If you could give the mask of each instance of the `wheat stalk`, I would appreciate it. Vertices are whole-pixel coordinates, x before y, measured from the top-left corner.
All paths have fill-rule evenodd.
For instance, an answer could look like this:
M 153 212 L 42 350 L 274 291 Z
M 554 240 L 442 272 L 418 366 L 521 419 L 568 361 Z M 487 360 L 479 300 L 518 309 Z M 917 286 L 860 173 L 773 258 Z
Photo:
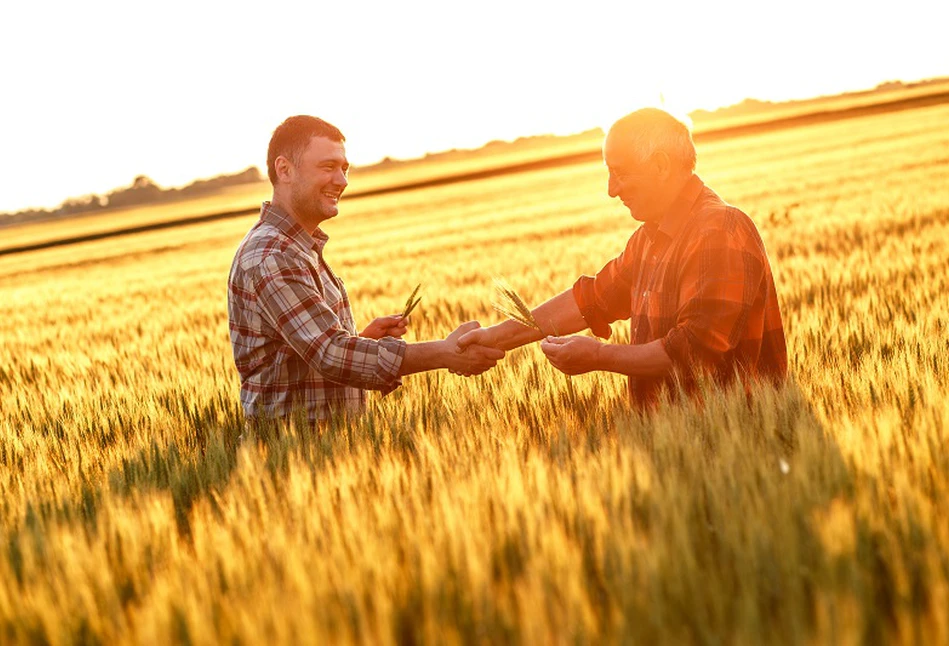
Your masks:
M 421 300 L 421 296 L 416 297 L 421 287 L 421 282 L 414 289 L 407 300 L 401 316 L 403 319 L 407 318 L 416 307 Z
M 542 331 L 530 309 L 514 289 L 504 279 L 495 277 L 494 282 L 496 293 L 496 299 L 492 304 L 494 309 L 501 314 L 528 327 Z

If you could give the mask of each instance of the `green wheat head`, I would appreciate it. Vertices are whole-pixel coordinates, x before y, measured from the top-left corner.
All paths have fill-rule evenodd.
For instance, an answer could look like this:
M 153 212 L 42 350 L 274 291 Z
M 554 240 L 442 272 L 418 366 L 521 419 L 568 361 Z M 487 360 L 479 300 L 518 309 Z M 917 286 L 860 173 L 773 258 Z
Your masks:
M 417 296 L 422 284 L 420 282 L 414 289 L 408 298 L 405 305 L 401 316 L 403 319 L 408 317 L 417 306 L 421 300 L 421 296 Z
M 510 284 L 503 279 L 496 277 L 494 281 L 496 298 L 492 304 L 494 309 L 501 314 L 526 326 L 541 331 L 541 328 L 535 319 L 530 309 Z

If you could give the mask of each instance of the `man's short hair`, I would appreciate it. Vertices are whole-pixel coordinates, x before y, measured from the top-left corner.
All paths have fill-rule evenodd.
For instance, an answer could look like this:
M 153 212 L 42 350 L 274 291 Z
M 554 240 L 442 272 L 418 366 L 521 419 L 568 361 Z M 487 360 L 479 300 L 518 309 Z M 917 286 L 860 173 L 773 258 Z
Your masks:
M 268 149 L 267 161 L 268 175 L 272 185 L 276 185 L 277 180 L 275 166 L 276 157 L 284 156 L 295 164 L 299 163 L 300 158 L 313 136 L 324 137 L 336 142 L 343 143 L 345 139 L 340 130 L 331 124 L 319 118 L 306 115 L 298 115 L 287 118 L 276 128 L 271 138 Z
M 630 155 L 636 156 L 640 162 L 644 162 L 658 151 L 664 151 L 673 163 L 690 172 L 695 171 L 696 161 L 696 151 L 689 126 L 666 111 L 656 108 L 644 108 L 635 111 L 619 119 L 610 129 Z

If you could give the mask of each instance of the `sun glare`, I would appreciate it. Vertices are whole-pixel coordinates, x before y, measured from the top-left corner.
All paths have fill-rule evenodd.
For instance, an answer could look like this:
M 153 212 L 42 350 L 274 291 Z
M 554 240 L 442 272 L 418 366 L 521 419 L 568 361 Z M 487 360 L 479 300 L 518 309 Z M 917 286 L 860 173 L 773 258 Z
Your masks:
M 940 23 L 946 12 L 912 0 L 897 12 L 878 12 L 853 2 L 830 3 L 805 0 L 790 9 L 737 0 L 715 4 L 590 2 L 581 11 L 489 0 L 477 11 L 464 12 L 432 1 L 363 10 L 341 5 L 280 5 L 256 12 L 226 11 L 174 0 L 153 12 L 101 0 L 65 9 L 51 22 L 42 5 L 20 3 L 4 9 L 5 24 L 16 25 L 0 43 L 3 59 L 23 61 L 0 70 L 0 89 L 7 97 L 0 129 L 0 170 L 6 180 L 0 210 L 54 205 L 69 196 L 108 191 L 143 173 L 167 186 L 261 164 L 270 132 L 286 115 L 314 113 L 337 123 L 346 132 L 353 163 L 367 165 L 384 157 L 409 158 L 444 149 L 477 147 L 493 140 L 540 134 L 568 134 L 603 125 L 638 107 L 657 104 L 679 113 L 738 102 L 748 97 L 777 100 L 867 88 L 891 79 L 913 80 L 947 73 Z M 261 40 L 260 26 L 270 14 L 287 16 L 279 41 Z M 47 152 L 55 140 L 57 155 Z

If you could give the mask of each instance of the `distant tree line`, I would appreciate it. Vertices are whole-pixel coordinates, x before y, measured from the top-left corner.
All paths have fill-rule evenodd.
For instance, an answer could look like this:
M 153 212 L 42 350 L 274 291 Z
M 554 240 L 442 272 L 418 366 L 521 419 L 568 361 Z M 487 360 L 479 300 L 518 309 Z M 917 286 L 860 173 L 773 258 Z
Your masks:
M 91 194 L 67 199 L 57 209 L 29 209 L 11 213 L 0 213 L 0 226 L 17 223 L 50 220 L 81 214 L 102 211 L 110 209 L 166 202 L 199 196 L 225 187 L 264 181 L 258 167 L 252 166 L 239 173 L 195 181 L 185 187 L 163 189 L 147 176 L 140 175 L 135 178 L 130 186 L 116 189 L 104 195 Z

